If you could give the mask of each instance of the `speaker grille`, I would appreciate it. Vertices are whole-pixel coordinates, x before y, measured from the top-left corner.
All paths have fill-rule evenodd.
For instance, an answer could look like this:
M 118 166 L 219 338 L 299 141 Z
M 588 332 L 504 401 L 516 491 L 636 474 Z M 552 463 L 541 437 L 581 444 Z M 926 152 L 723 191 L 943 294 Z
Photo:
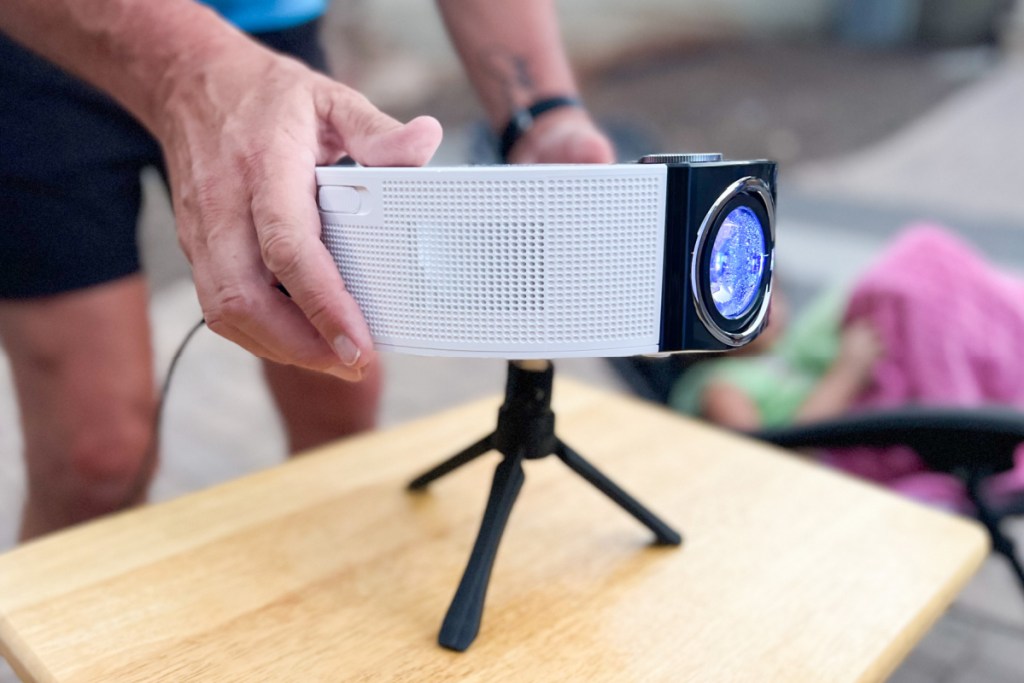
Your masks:
M 348 288 L 359 303 L 377 342 L 412 345 L 514 347 L 537 345 L 624 344 L 658 339 L 663 225 L 661 180 L 647 173 L 606 178 L 544 178 L 532 180 L 386 180 L 381 183 L 380 216 L 375 225 L 325 214 L 323 238 L 336 260 Z

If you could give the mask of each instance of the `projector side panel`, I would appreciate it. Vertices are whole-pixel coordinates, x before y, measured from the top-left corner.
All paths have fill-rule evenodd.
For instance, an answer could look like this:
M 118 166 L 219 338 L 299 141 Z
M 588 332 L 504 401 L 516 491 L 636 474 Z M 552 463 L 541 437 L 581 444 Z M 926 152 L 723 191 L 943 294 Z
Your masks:
M 676 352 L 684 349 L 685 310 L 689 296 L 689 284 L 692 249 L 691 229 L 692 221 L 690 206 L 690 176 L 692 169 L 688 166 L 677 166 L 668 171 L 666 184 L 664 276 L 662 298 L 662 325 L 659 350 L 665 352 Z
M 628 164 L 611 166 L 557 166 L 400 169 L 318 168 L 320 187 L 355 188 L 360 200 L 340 204 L 347 213 L 321 211 L 323 237 L 354 297 L 360 304 L 378 346 L 415 353 L 495 356 L 509 358 L 627 355 L 657 351 L 660 334 L 665 188 L 665 167 Z
M 668 203 L 665 228 L 667 249 L 663 307 L 663 330 L 661 348 L 662 352 L 678 352 L 721 351 L 731 349 L 713 336 L 697 315 L 690 279 L 699 228 L 705 216 L 721 193 L 731 184 L 742 178 L 750 176 L 762 179 L 768 184 L 774 201 L 776 189 L 776 164 L 766 161 L 749 162 L 728 162 L 672 167 L 668 174 Z

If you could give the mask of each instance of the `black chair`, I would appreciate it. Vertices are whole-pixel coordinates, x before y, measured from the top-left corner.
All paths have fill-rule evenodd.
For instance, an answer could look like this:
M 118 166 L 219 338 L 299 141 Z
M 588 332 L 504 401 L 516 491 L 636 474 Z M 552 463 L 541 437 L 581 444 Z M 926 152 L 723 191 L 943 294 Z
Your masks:
M 1005 501 L 992 501 L 986 491 L 985 481 L 994 475 L 1014 468 L 1014 452 L 1024 441 L 1024 413 L 1006 408 L 905 407 L 857 414 L 817 423 L 758 430 L 750 436 L 789 449 L 820 449 L 865 446 L 874 447 L 907 446 L 914 450 L 932 471 L 950 474 L 962 480 L 976 518 L 988 531 L 994 551 L 1007 559 L 1024 592 L 1024 564 L 1016 551 L 1014 542 L 1002 529 L 1003 522 L 1011 517 L 1024 515 L 1024 494 Z M 682 368 L 678 359 L 612 359 L 612 366 L 638 395 L 652 401 L 666 403 L 671 386 Z
M 993 550 L 1007 559 L 1024 592 L 1024 565 L 1016 552 L 1014 541 L 1002 530 L 1002 524 L 1008 517 L 1024 515 L 1024 495 L 1002 502 L 992 501 L 986 493 L 984 483 L 989 477 L 1014 468 L 1014 452 L 1024 441 L 1024 413 L 1009 409 L 992 407 L 979 408 L 927 407 L 915 406 L 853 415 L 817 423 L 760 430 L 750 436 L 785 448 L 798 449 L 840 448 L 861 446 L 882 447 L 902 445 L 913 449 L 931 470 L 956 476 L 963 482 L 975 516 L 985 527 L 990 535 Z

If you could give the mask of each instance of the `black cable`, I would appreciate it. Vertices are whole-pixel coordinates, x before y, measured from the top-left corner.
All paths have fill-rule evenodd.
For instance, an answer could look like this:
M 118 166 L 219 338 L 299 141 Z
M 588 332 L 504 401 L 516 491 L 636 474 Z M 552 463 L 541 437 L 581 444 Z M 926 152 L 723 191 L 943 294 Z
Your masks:
M 144 454 L 137 474 L 119 508 L 124 509 L 136 504 L 148 487 L 151 474 L 155 467 L 159 449 L 162 418 L 175 369 L 187 345 L 198 331 L 205 326 L 205 319 L 200 319 L 188 332 L 176 350 L 169 365 L 159 398 L 154 416 L 150 442 Z

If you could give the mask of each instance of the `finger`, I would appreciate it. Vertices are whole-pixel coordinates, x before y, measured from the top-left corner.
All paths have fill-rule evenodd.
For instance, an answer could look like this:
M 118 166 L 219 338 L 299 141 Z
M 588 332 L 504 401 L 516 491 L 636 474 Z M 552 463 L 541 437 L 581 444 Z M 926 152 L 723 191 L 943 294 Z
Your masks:
M 204 318 L 212 331 L 240 345 L 259 357 L 285 364 L 295 364 L 315 370 L 325 371 L 340 364 L 332 349 L 326 344 L 297 308 L 289 302 L 274 302 L 274 297 L 282 297 L 264 280 L 255 278 L 247 281 L 234 281 L 229 285 L 224 284 L 212 287 L 203 286 L 197 279 L 196 286 L 204 312 Z
M 302 365 L 308 369 L 317 370 L 334 376 L 346 381 L 359 382 L 365 374 L 361 368 L 352 368 L 336 365 L 328 365 L 334 361 L 334 354 L 317 335 L 317 356 L 324 358 L 321 362 L 311 361 L 307 364 Z M 294 365 L 295 356 L 286 356 L 274 351 L 260 343 L 240 328 L 230 328 L 227 334 L 220 334 L 258 357 L 282 365 Z
M 236 328 L 229 328 L 226 334 L 217 333 L 220 335 L 245 349 L 254 355 L 260 358 L 275 362 L 281 362 L 280 357 L 248 335 Z
M 255 234 L 248 230 L 221 230 L 211 242 L 211 248 L 194 264 L 196 287 L 208 326 L 217 333 L 237 343 L 258 356 L 284 364 L 293 364 L 354 379 L 353 369 L 344 366 L 333 349 L 321 336 L 297 306 L 273 286 L 274 278 L 263 264 Z
M 360 381 L 364 375 L 363 367 L 350 367 L 338 364 L 335 352 L 329 347 L 305 318 L 297 307 L 290 302 L 282 302 L 285 307 L 280 313 L 285 318 L 294 317 L 294 327 L 307 329 L 308 333 L 305 339 L 299 339 L 297 345 L 294 335 L 287 340 L 270 338 L 271 347 L 260 345 L 247 331 L 256 334 L 265 334 L 261 327 L 252 324 L 253 317 L 241 321 L 235 331 L 236 336 L 255 347 L 263 347 L 264 353 L 254 353 L 258 356 L 282 365 L 297 365 L 312 370 L 326 373 L 347 381 L 354 382 Z M 271 292 L 272 298 L 277 295 Z
M 256 356 L 265 359 L 280 362 L 280 357 L 276 354 L 244 332 L 227 322 L 227 317 L 217 312 L 218 306 L 208 308 L 204 306 L 204 322 L 209 329 L 218 335 L 236 344 Z M 205 298 L 201 295 L 201 288 L 197 285 L 196 289 L 201 301 Z
M 297 362 L 295 357 L 282 356 L 278 353 L 270 353 L 259 356 L 277 365 L 299 367 L 305 369 L 330 375 L 349 382 L 357 382 L 362 380 L 366 374 L 365 368 L 343 366 L 337 363 L 336 354 L 328 346 L 295 306 L 289 302 L 290 307 L 297 313 L 306 327 L 313 331 L 313 335 L 310 339 L 316 348 L 317 357 L 322 360 L 309 362 Z M 241 336 L 248 338 L 244 331 L 238 331 Z
M 328 93 L 325 121 L 333 133 L 339 137 L 344 150 L 358 162 L 368 166 L 421 166 L 427 163 L 436 151 L 441 141 L 443 133 L 439 122 L 431 116 L 421 116 L 403 124 L 379 110 L 362 95 L 352 90 L 336 84 Z
M 374 354 L 369 330 L 356 302 L 346 289 L 336 265 L 320 239 L 320 222 L 315 203 L 315 179 L 313 166 L 292 155 L 282 155 L 274 159 L 267 159 L 264 171 L 253 183 L 252 215 L 263 263 L 288 291 L 295 306 L 294 313 L 301 312 L 320 336 L 333 350 L 341 364 L 348 368 L 364 368 Z
M 355 160 L 367 166 L 423 166 L 432 158 L 441 142 L 443 135 L 440 123 L 432 117 L 422 116 L 414 119 L 398 128 L 377 133 L 351 133 L 345 138 L 346 146 Z

